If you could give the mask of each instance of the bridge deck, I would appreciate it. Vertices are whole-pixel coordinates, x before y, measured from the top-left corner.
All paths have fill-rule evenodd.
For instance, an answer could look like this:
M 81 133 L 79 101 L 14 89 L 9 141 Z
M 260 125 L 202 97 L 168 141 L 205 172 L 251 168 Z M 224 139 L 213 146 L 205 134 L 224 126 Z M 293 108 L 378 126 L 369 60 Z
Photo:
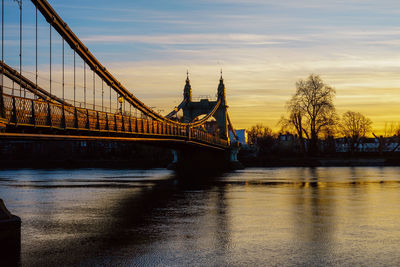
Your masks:
M 68 106 L 41 100 L 36 100 L 3 94 L 4 108 L 4 117 L 5 127 L 0 134 L 1 138 L 27 138 L 97 140 L 135 141 L 182 142 L 196 144 L 218 149 L 225 149 L 229 146 L 228 141 L 206 132 L 198 128 L 187 127 L 160 122 L 149 119 L 132 117 L 119 114 L 110 113 Z

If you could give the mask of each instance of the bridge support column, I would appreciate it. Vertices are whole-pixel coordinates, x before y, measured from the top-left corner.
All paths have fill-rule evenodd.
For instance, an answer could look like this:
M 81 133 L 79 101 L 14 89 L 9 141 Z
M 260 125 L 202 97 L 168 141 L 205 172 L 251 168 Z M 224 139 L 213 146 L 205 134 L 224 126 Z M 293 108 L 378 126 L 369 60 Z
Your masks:
M 230 151 L 230 161 L 233 162 L 237 162 L 238 160 L 237 156 L 239 151 L 239 149 L 237 148 L 231 148 Z
M 0 199 L 0 255 L 2 255 L 2 263 L 6 265 L 10 264 L 15 266 L 20 257 L 21 237 L 21 219 L 16 216 L 11 214 L 6 208 L 2 199 Z
M 228 164 L 229 160 L 225 151 L 219 151 L 202 149 L 192 148 L 187 148 L 177 151 L 173 150 L 174 159 L 173 163 L 170 164 L 168 168 L 174 170 L 178 176 L 187 179 L 199 179 L 210 176 L 227 171 L 229 168 Z
M 177 175 L 186 179 L 202 179 L 236 169 L 242 169 L 243 167 L 239 161 L 237 161 L 237 154 L 239 150 L 239 145 L 235 149 L 223 150 L 218 150 L 199 148 L 189 148 L 178 150 L 172 150 L 174 158 L 173 162 L 167 168 L 175 170 Z M 231 159 L 236 159 L 236 161 L 231 161 Z
M 173 155 L 173 159 L 172 164 L 177 164 L 178 162 L 178 152 L 175 150 L 171 150 L 171 151 Z
M 237 142 L 232 142 L 229 149 L 230 159 L 230 164 L 229 162 L 230 168 L 230 169 L 235 170 L 240 169 L 244 169 L 244 167 L 238 160 L 238 156 L 237 158 L 240 148 L 240 144 Z

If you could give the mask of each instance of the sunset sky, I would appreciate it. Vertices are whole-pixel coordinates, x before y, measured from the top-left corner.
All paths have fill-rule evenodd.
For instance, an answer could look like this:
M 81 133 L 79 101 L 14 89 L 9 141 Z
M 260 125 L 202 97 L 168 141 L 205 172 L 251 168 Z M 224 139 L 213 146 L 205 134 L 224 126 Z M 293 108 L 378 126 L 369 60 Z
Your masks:
M 298 79 L 305 78 L 312 73 L 321 75 L 322 79 L 337 90 L 336 104 L 339 115 L 348 110 L 360 112 L 373 119 L 375 131 L 381 130 L 386 122 L 400 122 L 400 0 L 336 0 L 332 1 L 308 0 L 299 1 L 239 0 L 138 1 L 118 0 L 113 1 L 49 0 L 54 8 L 95 55 L 119 80 L 147 105 L 162 109 L 164 115 L 181 101 L 185 78 L 188 68 L 194 95 L 215 95 L 221 68 L 227 89 L 229 112 L 236 128 L 246 128 L 257 123 L 262 123 L 276 129 L 278 120 L 285 112 L 285 103 L 295 91 L 295 83 Z

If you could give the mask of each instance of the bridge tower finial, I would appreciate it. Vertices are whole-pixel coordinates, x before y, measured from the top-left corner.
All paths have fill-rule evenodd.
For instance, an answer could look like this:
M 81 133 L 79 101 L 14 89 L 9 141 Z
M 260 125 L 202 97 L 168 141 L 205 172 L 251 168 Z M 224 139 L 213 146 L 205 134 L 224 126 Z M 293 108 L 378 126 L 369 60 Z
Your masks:
M 222 67 L 220 72 L 221 74 L 220 79 L 218 87 L 218 98 L 220 98 L 224 99 L 224 103 L 226 102 L 225 97 L 225 87 L 223 78 L 222 73 Z
M 192 91 L 190 83 L 189 75 L 189 71 L 187 69 L 187 74 L 186 83 L 184 88 L 184 92 L 183 95 L 184 99 L 188 101 L 189 102 L 193 101 L 192 100 Z

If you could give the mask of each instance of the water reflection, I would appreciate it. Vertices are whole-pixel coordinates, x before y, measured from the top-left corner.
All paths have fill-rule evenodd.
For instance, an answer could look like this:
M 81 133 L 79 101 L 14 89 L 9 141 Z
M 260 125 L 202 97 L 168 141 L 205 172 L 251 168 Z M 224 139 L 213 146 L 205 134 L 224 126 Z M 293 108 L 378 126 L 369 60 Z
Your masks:
M 293 218 L 292 220 L 295 236 L 294 240 L 298 240 L 302 241 L 299 245 L 303 250 L 302 258 L 297 260 L 300 265 L 311 263 L 326 265 L 331 264 L 330 260 L 332 248 L 333 235 L 335 224 L 335 191 L 328 189 L 323 182 L 324 178 L 317 169 L 313 168 L 302 171 L 302 175 L 298 177 L 301 183 L 301 188 L 294 191 L 293 206 Z
M 400 241 L 399 210 L 400 168 L 274 168 L 268 169 L 249 169 L 204 182 L 184 182 L 177 180 L 166 170 L 138 171 L 85 170 L 21 171 L 0 171 L 0 193 L 11 210 L 23 218 L 21 261 L 23 265 L 151 265 L 357 265 L 396 265 L 400 262 L 398 245 Z

